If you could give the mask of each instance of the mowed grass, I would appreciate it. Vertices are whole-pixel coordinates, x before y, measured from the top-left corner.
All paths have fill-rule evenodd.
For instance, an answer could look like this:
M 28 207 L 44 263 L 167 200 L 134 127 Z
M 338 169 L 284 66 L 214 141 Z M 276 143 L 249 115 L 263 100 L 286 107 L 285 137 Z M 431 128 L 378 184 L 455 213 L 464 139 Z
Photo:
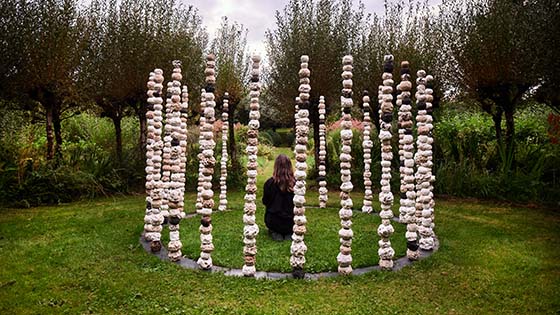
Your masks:
M 560 255 L 558 249 L 560 242 L 560 218 L 557 210 L 516 207 L 469 200 L 436 200 L 436 232 L 440 241 L 440 249 L 429 258 L 397 272 L 373 272 L 360 276 L 330 278 L 313 281 L 289 279 L 274 281 L 229 277 L 219 274 L 186 269 L 169 262 L 164 262 L 144 251 L 139 242 L 145 207 L 143 195 L 92 200 L 53 207 L 0 210 L 0 314 L 58 314 L 62 313 L 129 314 L 481 314 L 557 314 L 560 310 Z M 308 269 L 329 270 L 335 267 L 338 244 L 337 192 L 331 192 L 327 211 L 309 208 Z M 216 250 L 214 256 L 216 263 L 241 266 L 241 222 L 244 192 L 234 192 L 229 195 L 231 212 L 215 214 L 214 221 Z M 357 233 L 353 253 L 355 265 L 376 263 L 376 230 L 378 218 L 356 213 L 353 229 Z M 289 242 L 277 243 L 270 240 L 261 224 L 257 261 L 258 269 L 288 270 Z M 182 235 L 186 253 L 197 256 L 197 220 L 193 218 L 182 223 Z M 403 229 L 399 226 L 392 240 L 399 256 L 404 252 Z M 262 161 L 262 174 L 259 178 L 260 187 L 270 170 L 270 161 Z M 186 195 L 187 212 L 194 211 L 194 193 Z M 317 193 L 309 191 L 308 204 L 317 206 Z M 357 192 L 353 195 L 356 210 L 361 207 L 361 193 Z M 258 217 L 262 220 L 263 208 L 259 201 Z

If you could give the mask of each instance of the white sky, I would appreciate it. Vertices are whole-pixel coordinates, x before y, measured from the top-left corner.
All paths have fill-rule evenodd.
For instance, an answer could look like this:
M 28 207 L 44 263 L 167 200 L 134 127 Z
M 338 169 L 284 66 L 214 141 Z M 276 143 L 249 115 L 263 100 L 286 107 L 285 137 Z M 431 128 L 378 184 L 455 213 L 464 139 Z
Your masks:
M 194 5 L 198 10 L 203 19 L 203 24 L 206 26 L 211 39 L 219 27 L 223 16 L 227 16 L 230 21 L 236 21 L 248 29 L 247 41 L 249 53 L 258 53 L 263 57 L 265 54 L 264 38 L 266 29 L 275 29 L 275 10 L 281 11 L 290 0 L 179 0 L 186 5 Z M 384 11 L 384 0 L 363 0 L 366 13 L 373 13 L 382 14 Z M 441 0 L 428 0 L 431 5 L 441 4 Z M 355 0 L 353 4 L 357 6 L 358 0 Z

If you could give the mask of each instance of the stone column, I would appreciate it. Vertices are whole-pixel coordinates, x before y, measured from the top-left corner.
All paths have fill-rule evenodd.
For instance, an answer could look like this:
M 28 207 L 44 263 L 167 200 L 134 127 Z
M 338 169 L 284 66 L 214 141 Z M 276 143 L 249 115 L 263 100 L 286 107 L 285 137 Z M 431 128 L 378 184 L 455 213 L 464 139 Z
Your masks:
M 370 114 L 371 108 L 369 102 L 370 102 L 370 98 L 368 94 L 368 91 L 364 91 L 362 100 L 363 102 L 363 129 L 364 127 L 363 136 L 363 143 L 362 141 L 364 156 L 363 154 L 364 164 L 364 171 L 363 175 L 364 185 L 364 199 L 362 208 L 362 212 L 369 213 L 373 212 L 372 203 L 373 197 L 371 175 L 371 166 L 372 160 L 371 155 L 371 151 L 373 144 L 370 137 L 372 124 Z
M 432 173 L 432 143 L 433 139 L 430 136 L 433 128 L 431 115 L 428 115 L 428 106 L 427 101 L 428 97 L 426 85 L 426 72 L 420 69 L 417 73 L 417 90 L 416 95 L 418 112 L 416 117 L 418 138 L 417 139 L 417 149 L 415 160 L 417 167 L 416 176 L 416 189 L 417 193 L 416 204 L 416 216 L 418 227 L 418 233 L 420 237 L 419 245 L 422 250 L 432 250 L 434 246 L 434 242 L 432 226 L 432 198 L 433 194 L 431 189 Z
M 227 208 L 227 170 L 228 154 L 227 150 L 228 132 L 228 118 L 229 95 L 226 91 L 223 97 L 222 120 L 222 148 L 221 163 L 220 186 L 219 204 L 218 209 L 220 211 L 225 211 Z
M 213 124 L 215 120 L 215 105 L 214 94 L 216 78 L 215 77 L 215 55 L 209 54 L 207 58 L 205 73 L 206 77 L 206 84 L 204 96 L 206 105 L 204 109 L 205 124 L 202 127 L 201 135 L 203 139 L 201 142 L 201 162 L 203 166 L 202 171 L 202 209 L 196 212 L 201 216 L 201 226 L 199 227 L 201 244 L 201 252 L 200 257 L 197 262 L 202 269 L 208 269 L 212 268 L 212 261 L 211 254 L 214 249 L 212 234 L 211 216 L 214 205 L 212 185 L 212 178 L 216 161 L 214 154 L 215 144 L 213 130 Z
M 204 177 L 202 173 L 204 166 L 202 162 L 203 161 L 202 148 L 202 143 L 204 142 L 203 133 L 203 129 L 205 125 L 206 121 L 205 114 L 204 115 L 206 105 L 206 101 L 205 96 L 206 92 L 205 89 L 201 89 L 200 117 L 199 120 L 199 153 L 197 156 L 199 161 L 197 193 L 196 206 L 196 210 L 198 214 L 202 209 L 202 194 L 204 181 Z
M 150 194 L 147 200 L 147 206 L 148 210 L 145 219 L 145 239 L 151 242 L 151 248 L 152 252 L 159 252 L 161 249 L 161 237 L 162 225 L 164 218 L 161 212 L 161 200 L 163 192 L 163 184 L 161 180 L 162 156 L 163 142 L 161 137 L 162 133 L 163 121 L 162 115 L 163 105 L 162 95 L 164 78 L 162 69 L 156 69 L 150 75 L 150 80 L 148 83 L 148 103 L 146 116 L 148 128 L 147 133 L 147 165 L 146 170 L 148 174 L 147 177 L 146 187 Z
M 351 262 L 352 264 L 351 248 L 353 233 L 351 228 L 352 222 L 352 209 L 353 205 L 352 200 L 349 194 L 353 188 L 351 181 L 351 146 L 353 135 L 351 128 L 352 124 L 351 119 L 351 110 L 353 105 L 352 94 L 352 88 L 353 84 L 352 80 L 353 60 L 352 56 L 348 55 L 343 57 L 342 62 L 343 66 L 342 79 L 343 86 L 341 99 L 342 121 L 340 134 L 342 145 L 340 159 L 341 178 L 342 182 L 340 187 L 341 191 L 340 196 L 341 200 L 340 202 L 341 208 L 339 212 L 339 216 L 341 220 L 341 229 L 339 230 L 340 244 L 341 242 L 340 251 L 337 257 L 338 265 L 338 271 L 340 274 L 347 275 L 352 273 Z
M 259 232 L 259 228 L 256 222 L 256 210 L 257 172 L 258 134 L 260 123 L 259 99 L 261 86 L 260 79 L 260 56 L 252 55 L 252 65 L 250 82 L 249 86 L 250 92 L 250 99 L 249 126 L 247 144 L 246 150 L 248 155 L 247 168 L 247 182 L 246 189 L 243 220 L 244 224 L 243 235 L 244 249 L 243 247 L 244 263 L 242 269 L 243 276 L 254 276 L 256 272 L 255 266 L 257 249 L 256 242 L 256 238 Z
M 380 98 L 381 103 L 380 110 L 380 126 L 379 137 L 381 144 L 381 165 L 382 171 L 380 185 L 381 183 L 381 191 L 379 195 L 379 200 L 381 204 L 381 209 L 380 213 L 381 223 L 378 228 L 377 232 L 380 237 L 378 254 L 380 258 L 379 264 L 382 269 L 392 269 L 394 252 L 389 239 L 394 231 L 391 221 L 393 217 L 393 213 L 391 209 L 393 202 L 393 196 L 390 185 L 391 175 L 391 162 L 393 158 L 392 147 L 392 136 L 391 129 L 393 110 L 392 95 L 394 83 L 392 79 L 393 63 L 393 55 L 386 55 L 384 58 L 384 72 L 382 76 L 383 82 Z
M 183 125 L 181 111 L 183 107 L 181 96 L 182 91 L 180 81 L 182 78 L 180 61 L 175 60 L 173 64 L 172 80 L 170 90 L 171 94 L 170 101 L 168 108 L 165 127 L 166 131 L 164 155 L 169 148 L 169 165 L 163 165 L 169 167 L 170 175 L 168 185 L 168 198 L 170 241 L 168 245 L 168 256 L 171 261 L 176 261 L 180 260 L 182 255 L 181 250 L 182 246 L 179 233 L 179 224 L 183 215 L 184 203 L 185 169 L 186 154 L 185 153 L 187 136 L 186 133 L 186 125 Z
M 304 242 L 304 238 L 306 231 L 306 226 L 307 220 L 305 214 L 305 202 L 307 170 L 307 148 L 309 128 L 309 101 L 311 88 L 310 83 L 310 71 L 308 67 L 309 59 L 307 55 L 303 55 L 300 60 L 301 62 L 299 73 L 300 80 L 299 91 L 299 102 L 296 118 L 296 145 L 295 143 L 296 169 L 295 174 L 296 181 L 294 189 L 294 222 L 292 239 L 290 263 L 292 267 L 294 278 L 303 278 L 304 274 L 305 255 L 307 248 Z
M 187 149 L 187 138 L 188 134 L 187 130 L 188 114 L 188 89 L 186 85 L 183 85 L 181 95 L 181 132 L 185 139 L 180 141 L 180 145 L 183 153 L 185 153 L 181 155 L 181 162 L 180 166 L 182 174 L 186 174 L 186 165 L 187 159 L 186 155 Z M 184 197 L 185 188 L 185 184 L 181 188 Z M 182 215 L 183 219 L 185 216 L 184 207 L 183 205 L 183 210 Z
M 326 204 L 328 200 L 328 192 L 326 178 L 326 132 L 325 117 L 326 113 L 325 106 L 325 101 L 323 96 L 320 96 L 318 108 L 319 118 L 319 165 L 318 179 L 319 187 L 319 208 L 326 208 Z

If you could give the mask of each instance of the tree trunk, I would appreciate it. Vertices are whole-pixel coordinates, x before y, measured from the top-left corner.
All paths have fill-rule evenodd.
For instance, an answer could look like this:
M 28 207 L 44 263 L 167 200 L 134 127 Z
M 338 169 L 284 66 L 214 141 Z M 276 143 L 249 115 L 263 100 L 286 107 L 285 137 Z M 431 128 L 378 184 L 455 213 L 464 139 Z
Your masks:
M 116 150 L 117 160 L 120 166 L 121 165 L 122 165 L 123 160 L 122 159 L 122 131 L 121 124 L 122 116 L 117 113 L 111 117 L 115 130 Z
M 496 113 L 492 114 L 492 121 L 493 119 L 495 129 L 496 137 L 497 140 L 500 145 L 502 144 L 502 131 L 501 127 L 502 115 L 502 110 L 499 106 L 498 109 L 497 108 Z
M 146 107 L 141 104 L 139 104 L 137 111 L 136 109 L 136 114 L 139 120 L 139 124 L 140 128 L 139 133 L 139 147 L 140 151 L 142 154 L 142 156 L 145 156 L 146 152 L 147 139 L 146 138 L 147 130 L 146 111 Z
M 47 160 L 52 160 L 54 157 L 54 143 L 53 122 L 53 110 L 52 106 L 45 104 L 46 112 L 46 127 L 47 149 Z
M 59 110 L 59 106 L 55 105 L 53 107 L 53 120 L 54 134 L 56 142 L 55 143 L 54 152 L 55 160 L 57 164 L 61 161 L 62 155 L 61 148 L 62 144 L 61 125 L 61 119 Z
M 506 126 L 506 133 L 505 137 L 506 143 L 506 147 L 508 154 L 511 154 L 511 158 L 512 164 L 513 166 L 515 164 L 514 145 L 514 136 L 515 132 L 514 125 L 514 113 L 511 109 L 514 106 L 511 106 L 509 110 L 505 110 Z

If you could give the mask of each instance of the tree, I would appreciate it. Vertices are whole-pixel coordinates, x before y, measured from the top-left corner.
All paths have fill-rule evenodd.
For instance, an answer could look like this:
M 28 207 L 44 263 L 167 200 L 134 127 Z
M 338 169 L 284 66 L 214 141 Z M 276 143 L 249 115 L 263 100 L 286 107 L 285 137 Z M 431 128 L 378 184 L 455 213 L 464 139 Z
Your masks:
M 167 74 L 171 74 L 171 61 L 177 59 L 182 61 L 184 80 L 191 90 L 191 99 L 196 99 L 202 83 L 203 75 L 203 51 L 207 41 L 207 35 L 201 25 L 201 20 L 196 10 L 191 6 L 185 8 L 172 1 L 140 1 L 124 0 L 120 2 L 113 0 L 94 0 L 90 5 L 88 13 L 88 53 L 85 59 L 82 81 L 89 95 L 102 110 L 102 115 L 111 118 L 115 128 L 116 154 L 120 163 L 122 159 L 121 119 L 132 112 L 140 119 L 140 147 L 144 149 L 146 128 L 145 109 L 145 86 L 148 75 L 155 68 L 163 68 Z
M 228 121 L 229 124 L 228 149 L 233 169 L 241 169 L 239 158 L 237 155 L 237 150 L 234 131 L 234 118 L 237 110 L 247 91 L 245 81 L 247 75 L 248 65 L 248 58 L 246 55 L 247 29 L 236 22 L 230 23 L 227 17 L 223 17 L 220 27 L 216 32 L 216 36 L 211 44 L 211 50 L 216 56 L 216 91 L 218 103 L 220 107 L 223 102 L 223 96 L 225 92 L 229 92 L 229 112 L 230 118 Z
M 484 2 L 470 1 L 456 1 L 442 7 L 442 23 L 447 24 L 444 28 L 448 33 L 449 53 L 447 62 L 452 65 L 455 60 L 457 66 L 450 69 L 446 79 L 458 86 L 478 101 L 482 110 L 491 115 L 494 123 L 496 137 L 501 148 L 506 150 L 511 161 L 514 156 L 513 142 L 515 130 L 514 115 L 516 107 L 529 89 L 537 84 L 539 77 L 535 67 L 532 35 L 534 31 L 530 18 L 535 5 L 531 2 L 502 0 L 489 0 Z M 502 120 L 505 116 L 506 127 L 505 138 L 502 133 Z M 502 147 L 505 140 L 506 147 Z
M 301 55 L 308 55 L 310 60 L 309 65 L 311 75 L 310 120 L 313 125 L 315 143 L 319 142 L 318 126 L 319 122 L 317 108 L 320 95 L 326 98 L 327 112 L 331 111 L 340 98 L 341 81 L 340 77 L 341 69 L 341 60 L 344 55 L 356 52 L 361 42 L 361 35 L 365 29 L 367 18 L 363 12 L 363 5 L 355 10 L 350 0 L 321 0 L 316 3 L 312 0 L 291 0 L 286 6 L 282 12 L 276 12 L 276 29 L 266 31 L 266 44 L 270 65 L 270 73 L 269 92 L 280 112 L 284 113 L 283 120 L 293 122 L 294 112 L 294 100 L 298 93 L 299 80 L 298 75 Z M 315 150 L 315 157 L 318 161 L 318 146 Z
M 12 100 L 18 104 L 20 109 L 27 109 L 44 118 L 47 138 L 47 159 L 51 160 L 60 153 L 60 148 L 62 144 L 61 125 L 65 113 L 77 106 L 80 97 L 76 85 L 80 62 L 83 56 L 84 48 L 83 36 L 85 29 L 84 19 L 75 0 L 22 1 L 3 1 L 1 5 L 0 19 L 3 23 L 0 39 L 3 56 L 1 64 L 0 89 L 3 96 Z

